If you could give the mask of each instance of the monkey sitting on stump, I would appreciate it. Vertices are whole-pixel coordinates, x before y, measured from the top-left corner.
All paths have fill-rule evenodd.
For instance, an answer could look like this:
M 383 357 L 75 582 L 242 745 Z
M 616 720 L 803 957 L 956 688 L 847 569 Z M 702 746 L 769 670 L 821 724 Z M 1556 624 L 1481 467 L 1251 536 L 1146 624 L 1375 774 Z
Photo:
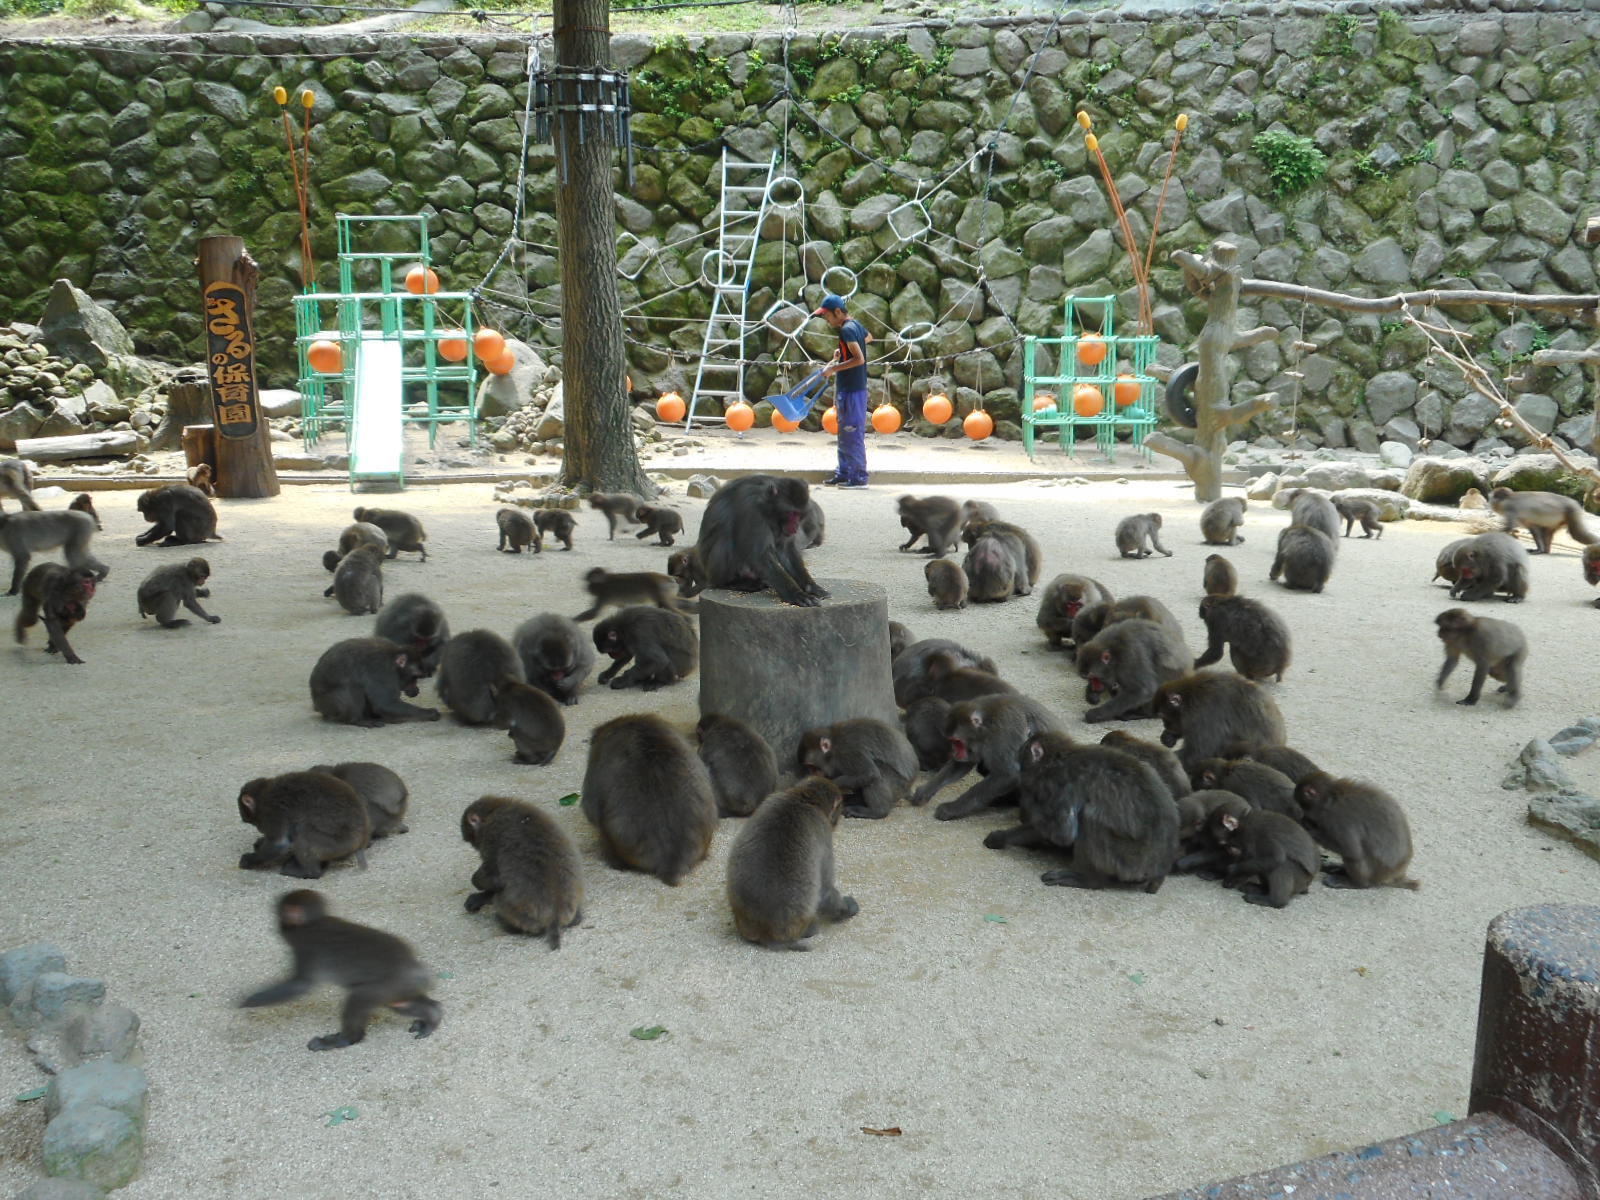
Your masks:
M 160 567 L 142 582 L 137 593 L 139 617 L 154 616 L 160 626 L 169 629 L 187 626 L 190 622 L 175 615 L 180 605 L 210 624 L 219 624 L 222 618 L 205 612 L 197 598 L 209 598 L 209 589 L 203 586 L 209 578 L 210 568 L 207 559 L 196 557 L 184 563 Z
M 729 852 L 727 868 L 727 894 L 737 930 L 744 940 L 774 949 L 808 950 L 805 940 L 817 933 L 821 917 L 840 923 L 858 914 L 859 906 L 853 898 L 841 894 L 836 886 L 833 842 L 843 803 L 839 789 L 829 780 L 815 776 L 769 798 L 745 823 Z
M 1498 691 L 1506 695 L 1508 707 L 1515 705 L 1520 697 L 1522 666 L 1528 651 L 1526 638 L 1520 629 L 1512 623 L 1488 618 L 1475 618 L 1466 609 L 1454 608 L 1440 613 L 1436 618 L 1439 638 L 1445 645 L 1445 660 L 1436 682 L 1436 689 L 1442 688 L 1463 654 L 1473 661 L 1474 675 L 1468 694 L 1456 704 L 1470 707 L 1478 702 L 1486 678 L 1491 677 L 1503 683 Z
M 347 991 L 339 1032 L 310 1039 L 307 1048 L 315 1052 L 353 1046 L 363 1040 L 370 1015 L 384 1007 L 413 1018 L 409 1031 L 418 1039 L 427 1037 L 441 1024 L 444 1007 L 425 993 L 433 974 L 417 960 L 407 943 L 389 933 L 329 916 L 324 896 L 314 890 L 299 890 L 283 895 L 277 905 L 280 932 L 293 953 L 293 969 L 290 978 L 248 996 L 239 1006 L 256 1007 L 286 1003 L 303 995 L 319 982 L 334 983 Z
M 505 797 L 483 796 L 467 807 L 460 820 L 463 839 L 478 850 L 482 860 L 470 883 L 476 891 L 465 899 L 465 910 L 473 914 L 492 902 L 499 922 L 511 931 L 544 938 L 550 950 L 560 949 L 562 931 L 581 922 L 584 891 L 580 861 L 572 842 L 556 821 L 533 804 Z

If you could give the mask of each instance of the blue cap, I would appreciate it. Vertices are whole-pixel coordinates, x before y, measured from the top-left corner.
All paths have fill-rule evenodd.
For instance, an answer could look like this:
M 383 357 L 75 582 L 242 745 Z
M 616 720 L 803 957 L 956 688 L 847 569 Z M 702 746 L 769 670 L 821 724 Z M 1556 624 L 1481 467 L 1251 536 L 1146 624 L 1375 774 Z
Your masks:
M 827 311 L 847 311 L 845 301 L 837 295 L 828 294 L 813 315 L 818 317 Z

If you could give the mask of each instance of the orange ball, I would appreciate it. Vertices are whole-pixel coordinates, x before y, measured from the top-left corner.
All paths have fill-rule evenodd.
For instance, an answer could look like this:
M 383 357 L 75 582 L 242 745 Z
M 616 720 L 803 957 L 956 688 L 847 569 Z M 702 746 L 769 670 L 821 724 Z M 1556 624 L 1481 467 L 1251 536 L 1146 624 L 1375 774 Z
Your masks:
M 724 413 L 725 421 L 728 428 L 738 432 L 744 432 L 753 427 L 755 420 L 754 408 L 744 401 L 737 401 L 727 407 Z
M 502 334 L 492 328 L 480 328 L 474 335 L 473 339 L 475 352 L 478 357 L 486 360 L 496 358 L 505 348 L 505 340 Z
M 516 366 L 516 357 L 510 347 L 505 347 L 500 354 L 482 361 L 486 370 L 495 375 L 506 375 Z
M 975 410 L 966 416 L 963 422 L 963 430 L 970 439 L 980 441 L 990 436 L 994 430 L 994 422 L 992 417 L 986 412 L 982 410 Z
M 1107 344 L 1099 334 L 1089 333 L 1081 336 L 1076 351 L 1078 360 L 1083 366 L 1094 366 L 1103 362 L 1107 355 Z
M 686 413 L 686 405 L 682 397 L 676 392 L 668 392 L 659 397 L 656 406 L 656 413 L 659 420 L 666 422 L 676 422 L 682 420 Z
M 838 435 L 838 424 L 836 407 L 830 406 L 824 413 L 822 417 L 822 423 L 824 430 L 830 434 Z
M 871 417 L 872 424 L 875 431 L 881 434 L 891 434 L 896 432 L 901 428 L 903 421 L 902 415 L 893 405 L 885 403 L 874 410 Z
M 1142 385 L 1135 376 L 1126 373 L 1118 374 L 1114 389 L 1115 401 L 1118 407 L 1127 407 L 1138 403 L 1142 394 Z
M 925 399 L 922 409 L 922 416 L 931 423 L 941 425 L 947 422 L 953 415 L 953 406 L 948 396 L 943 393 L 932 393 Z
M 1058 405 L 1057 397 L 1054 393 L 1045 392 L 1036 394 L 1033 403 L 1033 410 L 1037 412 L 1056 409 Z
M 775 410 L 772 415 L 772 426 L 782 433 L 792 433 L 799 429 L 799 422 L 792 421 Z
M 307 359 L 314 370 L 325 374 L 336 374 L 342 372 L 342 349 L 337 342 L 329 340 L 321 340 L 311 343 L 307 353 Z
M 405 285 L 408 291 L 414 294 L 432 294 L 440 291 L 440 282 L 436 273 L 431 269 L 418 265 L 408 271 L 405 278 Z
M 1104 408 L 1105 398 L 1100 388 L 1087 384 L 1079 384 L 1074 388 L 1073 397 L 1074 409 L 1078 416 L 1085 418 L 1091 418 L 1099 415 Z
M 448 361 L 457 362 L 464 360 L 468 352 L 467 340 L 463 337 L 451 337 L 438 340 L 438 350 L 441 357 Z

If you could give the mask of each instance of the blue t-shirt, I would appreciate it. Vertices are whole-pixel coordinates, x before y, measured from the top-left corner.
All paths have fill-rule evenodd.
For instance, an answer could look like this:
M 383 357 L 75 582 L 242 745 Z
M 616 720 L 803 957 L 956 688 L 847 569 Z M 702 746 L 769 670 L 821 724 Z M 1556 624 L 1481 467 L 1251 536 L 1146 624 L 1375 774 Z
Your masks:
M 839 391 L 857 392 L 867 390 L 869 385 L 865 356 L 867 334 L 861 323 L 852 318 L 845 321 L 838 331 L 841 362 L 851 357 L 851 342 L 860 344 L 863 361 L 860 365 L 841 370 L 835 373 L 836 386 Z

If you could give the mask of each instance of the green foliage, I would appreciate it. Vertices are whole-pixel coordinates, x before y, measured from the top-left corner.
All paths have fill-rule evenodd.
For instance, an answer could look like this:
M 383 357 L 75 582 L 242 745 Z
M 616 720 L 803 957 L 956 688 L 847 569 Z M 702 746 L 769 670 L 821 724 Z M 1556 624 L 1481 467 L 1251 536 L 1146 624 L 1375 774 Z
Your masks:
M 683 36 L 664 39 L 658 44 L 656 56 L 677 57 L 686 60 L 687 67 L 681 74 L 658 68 L 645 68 L 633 73 L 633 86 L 646 111 L 654 111 L 681 121 L 699 115 L 706 104 L 728 97 L 734 90 L 728 71 L 727 58 L 709 55 L 703 47 L 691 50 Z
M 1326 170 L 1326 159 L 1311 138 L 1297 136 L 1286 131 L 1270 130 L 1259 134 L 1251 141 L 1252 149 L 1267 167 L 1277 196 L 1286 196 L 1300 192 L 1319 180 Z
M 1327 16 L 1323 36 L 1316 49 L 1319 53 L 1350 58 L 1356 57 L 1353 36 L 1360 23 L 1355 16 L 1347 13 L 1332 13 Z
M 47 15 L 60 11 L 62 7 L 62 0 L 0 0 L 0 18 L 27 18 Z

